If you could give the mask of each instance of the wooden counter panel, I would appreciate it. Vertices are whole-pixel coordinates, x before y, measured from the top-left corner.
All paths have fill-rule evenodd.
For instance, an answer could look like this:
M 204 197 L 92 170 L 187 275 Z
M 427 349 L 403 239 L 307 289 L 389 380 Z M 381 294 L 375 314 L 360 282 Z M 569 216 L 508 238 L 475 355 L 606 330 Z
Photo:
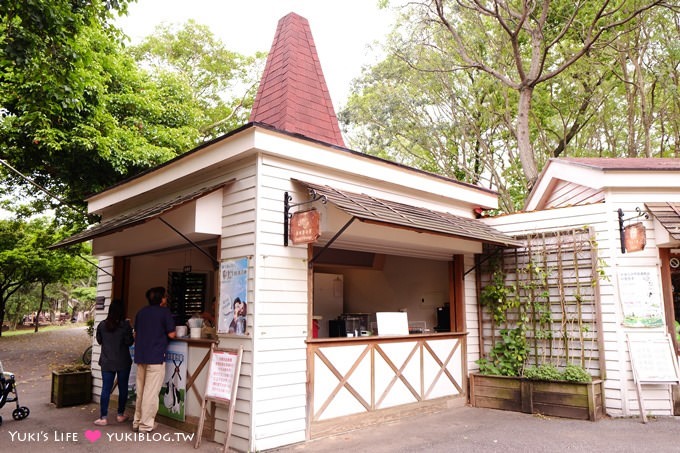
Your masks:
M 366 413 L 397 406 L 418 403 L 438 398 L 463 395 L 466 384 L 466 333 L 437 333 L 383 337 L 379 336 L 319 339 L 309 340 L 307 349 L 310 374 L 308 398 L 311 417 L 311 423 L 354 414 Z

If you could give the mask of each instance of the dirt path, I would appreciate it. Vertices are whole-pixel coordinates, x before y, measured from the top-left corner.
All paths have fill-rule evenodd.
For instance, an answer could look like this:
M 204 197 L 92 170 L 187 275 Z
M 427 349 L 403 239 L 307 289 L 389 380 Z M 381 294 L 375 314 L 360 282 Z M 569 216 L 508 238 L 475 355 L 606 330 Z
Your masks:
M 62 365 L 80 362 L 82 354 L 92 340 L 88 335 L 84 326 L 80 325 L 75 327 L 70 327 L 42 332 L 0 337 L 0 359 L 5 370 L 14 373 L 18 384 L 35 383 L 50 377 L 52 370 Z

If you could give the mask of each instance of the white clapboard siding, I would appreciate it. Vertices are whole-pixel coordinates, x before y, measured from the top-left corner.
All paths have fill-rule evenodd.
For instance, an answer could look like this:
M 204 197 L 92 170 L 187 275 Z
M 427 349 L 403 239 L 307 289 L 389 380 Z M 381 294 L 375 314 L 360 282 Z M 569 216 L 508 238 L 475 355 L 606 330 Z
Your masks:
M 111 300 L 113 284 L 113 266 L 114 260 L 110 257 L 98 256 L 97 286 L 97 291 L 96 293 L 98 297 L 105 297 L 105 310 L 94 310 L 95 321 L 94 328 L 106 318 Z M 93 377 L 93 400 L 99 402 L 101 394 L 102 381 L 101 374 L 101 368 L 98 363 L 101 347 L 96 341 L 94 334 L 92 338 L 93 346 L 92 361 L 91 365 Z
M 253 424 L 250 450 L 262 450 L 291 443 L 300 442 L 306 440 L 306 343 L 308 328 L 308 284 L 307 245 L 285 247 L 283 243 L 283 208 L 284 192 L 289 191 L 296 202 L 307 199 L 306 193 L 295 193 L 290 173 L 264 164 L 260 159 L 257 187 L 257 219 L 254 228 L 256 240 L 255 258 L 258 264 L 255 296 L 257 304 L 257 315 L 254 327 L 254 348 L 257 360 L 253 368 Z
M 598 203 L 604 201 L 604 191 L 565 181 L 558 181 L 555 186 L 552 192 L 546 201 L 545 209 Z
M 465 340 L 467 347 L 467 366 L 469 374 L 479 371 L 479 366 L 476 362 L 480 357 L 480 340 L 479 317 L 479 306 L 477 298 L 476 277 L 475 259 L 473 255 L 466 255 L 464 261 L 464 272 L 470 271 L 465 277 L 465 314 L 466 330 L 468 334 Z
M 225 180 L 236 179 L 233 183 L 226 186 L 223 193 L 222 214 L 222 234 L 220 256 L 220 261 L 254 256 L 255 227 L 257 217 L 256 206 L 256 161 L 253 157 L 248 162 L 244 161 L 223 176 Z M 243 345 L 244 349 L 237 393 L 230 445 L 237 450 L 246 451 L 250 450 L 252 423 L 252 406 L 250 402 L 252 395 L 253 346 L 252 335 L 242 337 L 220 336 L 219 348 L 237 348 Z M 257 301 L 254 290 L 254 262 L 250 258 L 248 266 L 248 289 L 247 293 L 248 309 L 246 332 L 253 332 L 253 315 L 257 308 Z M 221 408 L 216 411 L 215 432 L 215 440 L 223 443 L 228 421 L 228 411 Z

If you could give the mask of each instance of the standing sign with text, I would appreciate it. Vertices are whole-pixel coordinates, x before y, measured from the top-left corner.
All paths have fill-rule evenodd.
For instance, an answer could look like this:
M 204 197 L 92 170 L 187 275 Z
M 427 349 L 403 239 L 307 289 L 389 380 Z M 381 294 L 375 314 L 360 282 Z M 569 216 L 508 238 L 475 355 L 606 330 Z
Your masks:
M 197 449 L 200 445 L 207 409 L 205 404 L 209 401 L 216 403 L 228 405 L 228 415 L 224 449 L 224 453 L 227 452 L 232 429 L 240 371 L 243 350 L 242 346 L 237 349 L 216 349 L 213 343 L 211 347 L 207 384 L 201 407 L 201 413 L 197 429 L 197 439 L 195 445 Z
M 231 401 L 231 394 L 234 383 L 234 378 L 236 370 L 236 366 L 238 361 L 238 352 L 215 349 L 212 353 L 208 377 L 208 381 L 206 389 L 206 397 L 227 401 Z

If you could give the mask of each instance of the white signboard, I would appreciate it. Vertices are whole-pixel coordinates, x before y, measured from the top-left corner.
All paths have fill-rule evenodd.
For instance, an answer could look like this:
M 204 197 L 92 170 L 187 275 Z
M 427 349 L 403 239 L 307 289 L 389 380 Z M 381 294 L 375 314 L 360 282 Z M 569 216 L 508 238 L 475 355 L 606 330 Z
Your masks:
M 235 375 L 237 371 L 238 359 L 238 353 L 236 352 L 221 350 L 213 350 L 211 356 L 206 392 L 205 396 L 208 397 L 226 401 L 231 401 Z
M 638 267 L 636 268 L 618 268 L 618 275 L 619 297 L 621 302 L 623 314 L 623 325 L 629 327 L 660 327 L 664 326 L 663 307 L 661 295 L 661 287 L 658 276 L 658 271 L 656 267 Z
M 679 383 L 677 358 L 670 338 L 666 335 L 661 337 L 650 337 L 646 335 L 629 335 L 628 338 L 632 365 L 635 371 L 634 376 L 639 383 Z

